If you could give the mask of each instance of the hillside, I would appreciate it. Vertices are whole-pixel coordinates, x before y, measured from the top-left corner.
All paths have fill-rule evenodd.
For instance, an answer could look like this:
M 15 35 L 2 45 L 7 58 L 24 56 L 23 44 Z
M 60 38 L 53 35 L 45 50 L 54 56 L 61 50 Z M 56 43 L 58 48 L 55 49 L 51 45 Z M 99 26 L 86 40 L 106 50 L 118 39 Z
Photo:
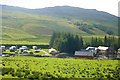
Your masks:
M 91 10 L 79 8 L 67 6 L 59 6 L 46 8 L 38 9 L 28 9 L 17 7 L 1 5 L 2 7 L 2 16 L 0 16 L 2 20 L 2 28 L 3 32 L 2 37 L 3 35 L 3 41 L 7 41 L 11 40 L 14 41 L 24 41 L 43 42 L 49 42 L 50 37 L 52 33 L 52 32 L 56 31 L 57 32 L 68 32 L 84 36 L 89 36 L 96 35 L 94 36 L 107 35 L 117 35 L 117 17 L 107 13 L 98 11 L 96 10 Z

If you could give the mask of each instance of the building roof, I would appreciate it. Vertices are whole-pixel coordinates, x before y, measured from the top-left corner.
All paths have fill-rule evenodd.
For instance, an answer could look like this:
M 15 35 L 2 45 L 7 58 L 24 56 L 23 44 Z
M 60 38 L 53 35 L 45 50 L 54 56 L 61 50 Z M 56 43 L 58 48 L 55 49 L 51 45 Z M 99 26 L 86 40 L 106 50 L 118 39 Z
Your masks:
M 97 50 L 97 47 L 87 47 L 86 50 Z
M 75 56 L 93 56 L 93 53 L 88 51 L 75 51 Z
M 98 49 L 101 50 L 105 50 L 109 49 L 109 47 L 99 46 Z
M 81 51 L 87 51 L 87 52 L 89 51 L 85 49 L 81 49 Z

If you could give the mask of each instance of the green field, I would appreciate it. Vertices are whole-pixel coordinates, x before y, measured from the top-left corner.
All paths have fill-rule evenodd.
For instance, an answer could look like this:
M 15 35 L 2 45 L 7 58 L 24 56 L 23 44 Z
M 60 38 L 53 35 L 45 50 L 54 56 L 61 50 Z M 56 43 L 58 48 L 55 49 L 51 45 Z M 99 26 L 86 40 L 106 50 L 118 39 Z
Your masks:
M 12 41 L 6 40 L 8 41 L 4 40 L 6 41 L 2 40 L 0 43 L 0 44 L 4 44 L 2 45 L 6 44 L 19 45 L 49 45 L 49 41 L 43 41 L 43 40 L 39 42 L 35 41 Z
M 120 74 L 119 76 L 120 69 L 120 65 L 118 65 L 118 60 L 89 60 L 83 59 L 65 58 L 44 58 L 26 57 L 19 57 L 15 56 L 17 57 L 12 57 L 2 58 L 2 78 L 25 78 L 34 79 L 32 78 L 39 80 L 37 79 L 53 78 L 51 79 L 60 78 L 72 79 L 77 78 L 89 78 L 94 79 L 98 78 L 107 80 L 105 79 L 117 80 L 119 78 L 120 80 Z

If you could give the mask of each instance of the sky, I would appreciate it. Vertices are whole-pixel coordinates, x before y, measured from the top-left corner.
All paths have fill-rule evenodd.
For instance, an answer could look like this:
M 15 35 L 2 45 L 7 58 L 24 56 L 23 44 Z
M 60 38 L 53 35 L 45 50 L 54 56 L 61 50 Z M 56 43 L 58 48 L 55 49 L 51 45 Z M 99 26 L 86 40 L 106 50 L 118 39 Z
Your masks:
M 83 8 L 88 9 L 95 9 L 99 11 L 104 11 L 114 15 L 118 16 L 118 3 L 120 0 L 0 0 L 0 4 L 15 6 L 27 8 L 33 9 L 38 8 L 50 7 L 59 6 L 70 6 Z

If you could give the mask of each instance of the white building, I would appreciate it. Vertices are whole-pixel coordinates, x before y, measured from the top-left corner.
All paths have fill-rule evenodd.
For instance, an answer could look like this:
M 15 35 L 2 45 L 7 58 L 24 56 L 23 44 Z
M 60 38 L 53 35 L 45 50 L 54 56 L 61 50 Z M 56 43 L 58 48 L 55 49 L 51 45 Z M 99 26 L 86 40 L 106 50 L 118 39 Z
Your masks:
M 104 58 L 105 59 L 112 58 L 116 57 L 116 54 L 115 56 L 114 51 L 111 47 L 99 46 L 98 49 L 99 58 Z
M 120 58 L 120 47 L 117 52 L 117 58 Z
M 118 52 L 120 55 L 120 49 L 119 47 Z
M 99 46 L 98 49 L 102 51 L 105 51 L 109 49 L 109 47 Z
M 94 53 L 95 54 L 97 54 L 97 49 L 99 48 L 95 47 L 87 47 L 86 50 L 87 50 Z

